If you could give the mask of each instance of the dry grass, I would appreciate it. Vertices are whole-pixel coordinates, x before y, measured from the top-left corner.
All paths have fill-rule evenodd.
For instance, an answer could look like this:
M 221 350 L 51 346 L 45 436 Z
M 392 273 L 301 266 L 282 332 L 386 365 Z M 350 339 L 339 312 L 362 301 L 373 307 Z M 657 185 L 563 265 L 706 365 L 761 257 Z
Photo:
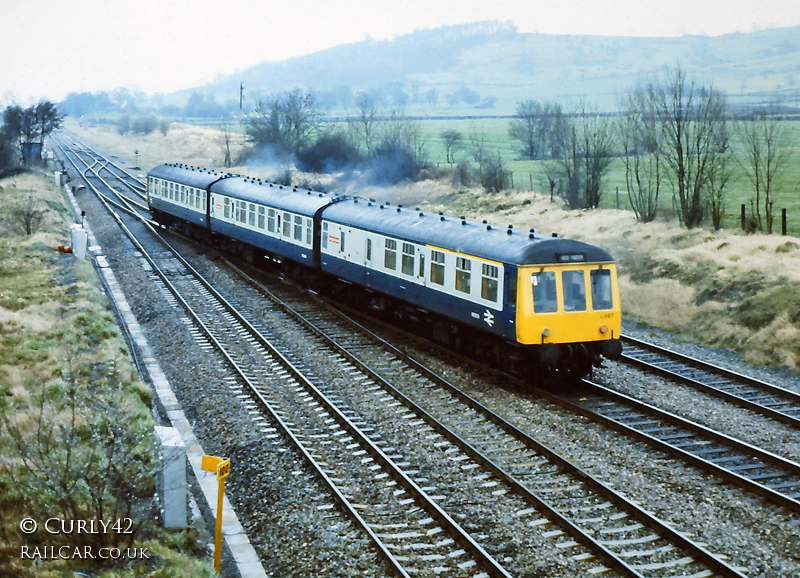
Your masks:
M 222 167 L 224 159 L 224 140 L 220 132 L 213 129 L 177 123 L 172 124 L 166 135 L 156 131 L 148 135 L 132 134 L 120 135 L 112 125 L 85 125 L 81 127 L 73 121 L 67 121 L 64 127 L 70 130 L 105 149 L 127 160 L 135 160 L 134 150 L 139 150 L 139 165 L 145 171 L 165 163 L 182 163 L 207 168 Z M 232 134 L 232 154 L 235 159 L 243 148 L 243 135 Z
M 87 498 L 89 478 L 104 471 L 105 464 L 116 458 L 114 469 L 133 485 L 135 495 L 147 496 L 152 487 L 150 389 L 140 382 L 101 290 L 92 264 L 58 252 L 55 245 L 65 242 L 69 221 L 61 194 L 47 178 L 34 174 L 0 181 L 0 200 L 24 190 L 53 206 L 41 231 L 32 237 L 17 236 L 7 229 L 0 232 L 0 456 L 0 576 L 71 576 L 76 573 L 128 578 L 142 574 L 139 567 L 103 569 L 89 562 L 51 561 L 38 566 L 19 558 L 20 546 L 40 544 L 21 535 L 17 523 L 25 517 L 57 516 L 90 519 L 98 515 L 93 501 Z M 175 576 L 212 576 L 209 565 L 184 555 L 180 549 L 204 556 L 190 534 L 166 536 L 152 523 L 149 503 L 144 498 L 133 505 L 137 517 L 144 517 L 144 536 L 161 542 L 147 542 L 159 555 L 146 570 L 154 575 Z M 106 486 L 99 494 L 108 513 L 115 497 L 124 493 Z M 48 545 L 70 544 L 73 537 L 53 537 Z M 120 432 L 117 444 L 108 442 L 109 432 Z M 105 428 L 105 418 L 125 427 Z M 69 501 L 59 492 L 55 488 L 69 488 Z M 64 505 L 67 501 L 76 505 L 73 513 Z M 99 490 L 96 477 L 91 480 L 92 487 Z M 0 223 L 5 206 L 0 202 Z
M 737 230 L 712 231 L 704 229 L 688 231 L 673 222 L 638 223 L 630 211 L 616 210 L 570 211 L 543 195 L 525 191 L 512 191 L 490 196 L 477 189 L 457 189 L 446 182 L 432 180 L 386 188 L 365 185 L 361 179 L 346 175 L 306 175 L 294 173 L 293 182 L 316 182 L 337 192 L 401 204 L 489 222 L 525 231 L 532 227 L 547 235 L 554 232 L 604 247 L 614 255 L 620 266 L 624 313 L 628 318 L 677 333 L 684 339 L 743 352 L 754 363 L 786 366 L 796 370 L 800 367 L 800 291 L 787 290 L 800 282 L 800 238 L 744 234 Z M 120 137 L 109 128 L 86 130 L 87 137 L 131 159 L 130 149 L 153 145 L 152 166 L 169 161 L 196 163 L 205 158 L 222 159 L 217 130 L 176 125 L 167 137 Z M 231 171 L 269 179 L 288 168 L 267 163 L 235 168 Z

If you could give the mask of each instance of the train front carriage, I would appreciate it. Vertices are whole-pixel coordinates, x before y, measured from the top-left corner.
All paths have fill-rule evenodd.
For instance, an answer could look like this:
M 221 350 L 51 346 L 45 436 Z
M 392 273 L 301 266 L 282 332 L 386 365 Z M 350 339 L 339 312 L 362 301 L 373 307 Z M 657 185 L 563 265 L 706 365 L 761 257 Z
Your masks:
M 519 266 L 517 285 L 517 342 L 535 348 L 540 362 L 545 366 L 562 369 L 583 376 L 603 358 L 617 359 L 622 351 L 620 339 L 621 315 L 616 266 L 609 254 L 590 246 L 575 246 L 573 241 L 561 240 L 572 247 L 559 247 L 558 243 L 535 259 L 539 263 Z

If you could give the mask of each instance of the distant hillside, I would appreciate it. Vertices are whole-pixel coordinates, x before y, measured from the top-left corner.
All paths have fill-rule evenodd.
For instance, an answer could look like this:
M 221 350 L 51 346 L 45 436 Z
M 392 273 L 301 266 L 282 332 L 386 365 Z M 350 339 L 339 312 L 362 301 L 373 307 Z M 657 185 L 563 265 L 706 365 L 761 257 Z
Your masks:
M 238 96 L 239 82 L 244 82 L 247 101 L 252 103 L 269 94 L 298 87 L 325 93 L 332 112 L 352 105 L 352 96 L 361 91 L 370 91 L 387 106 L 402 106 L 411 113 L 438 114 L 475 114 L 483 108 L 481 114 L 512 114 L 518 99 L 556 100 L 568 105 L 582 98 L 604 110 L 615 110 L 617 98 L 646 75 L 666 65 L 679 64 L 692 76 L 726 91 L 734 99 L 759 99 L 766 93 L 782 94 L 785 100 L 800 100 L 800 26 L 718 36 L 686 36 L 675 38 L 618 37 L 519 33 L 514 26 L 504 23 L 485 22 L 420 31 L 386 41 L 367 40 L 280 62 L 266 62 L 199 90 L 222 101 Z

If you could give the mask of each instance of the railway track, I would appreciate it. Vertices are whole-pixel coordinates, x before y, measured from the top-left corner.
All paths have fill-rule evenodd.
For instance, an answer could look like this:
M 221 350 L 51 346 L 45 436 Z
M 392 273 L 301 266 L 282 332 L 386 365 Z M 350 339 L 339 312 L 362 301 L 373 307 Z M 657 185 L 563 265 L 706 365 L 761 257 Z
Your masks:
M 433 445 L 453 454 L 448 459 L 458 460 L 462 467 L 488 473 L 482 485 L 499 498 L 516 495 L 528 504 L 513 514 L 532 528 L 540 527 L 543 535 L 557 541 L 557 547 L 566 550 L 582 547 L 590 551 L 576 553 L 575 558 L 589 560 L 593 554 L 625 576 L 660 576 L 667 572 L 679 570 L 696 576 L 739 575 L 738 571 L 726 565 L 706 550 L 578 468 L 448 382 L 336 310 L 299 292 L 294 292 L 278 281 L 268 286 L 257 284 L 264 295 L 294 317 L 333 354 L 346 357 L 350 364 L 368 373 L 370 382 L 363 382 L 380 401 L 407 408 L 413 427 L 424 421 L 444 438 Z M 351 398 L 360 395 L 355 391 L 349 394 Z
M 768 499 L 796 513 L 800 513 L 800 464 L 725 435 L 714 430 L 659 409 L 590 381 L 584 379 L 582 391 L 576 396 L 555 395 L 556 399 L 567 407 L 591 419 L 649 444 L 745 489 Z
M 399 352 L 378 354 L 375 339 L 351 342 L 354 335 L 364 335 L 340 319 L 326 330 L 321 307 L 302 296 L 296 301 L 289 295 L 286 305 L 302 316 L 318 337 L 331 343 L 331 361 L 353 388 L 347 394 L 341 382 L 330 388 L 318 385 L 326 380 L 325 371 L 307 367 L 300 355 L 269 351 L 256 334 L 271 342 L 281 339 L 269 333 L 263 320 L 248 320 L 256 333 L 242 325 L 227 348 L 219 336 L 236 320 L 233 312 L 220 313 L 222 321 L 218 327 L 200 317 L 183 322 L 201 349 L 223 347 L 231 357 L 226 363 L 247 367 L 247 360 L 261 360 L 263 369 L 251 368 L 227 381 L 232 395 L 264 417 L 253 422 L 265 436 L 295 437 L 299 447 L 306 448 L 307 460 L 319 463 L 318 476 L 331 480 L 330 492 L 337 502 L 323 507 L 347 509 L 341 500 L 349 501 L 364 523 L 363 529 L 385 547 L 385 560 L 396 559 L 398 573 L 452 572 L 456 575 L 507 575 L 502 562 L 513 554 L 498 546 L 490 526 L 471 523 L 461 539 L 451 538 L 450 549 L 437 550 L 418 541 L 423 530 L 436 537 L 452 531 L 419 501 L 425 493 L 452 521 L 468 519 L 473 512 L 504 508 L 513 512 L 521 529 L 552 541 L 587 573 L 610 572 L 633 576 L 741 576 L 741 570 L 731 567 L 714 554 L 654 519 L 568 462 L 532 440 L 534 446 L 477 407 L 444 386 L 433 373 L 409 363 Z M 185 307 L 165 282 L 181 280 L 180 294 L 199 294 L 197 303 L 208 303 L 210 287 L 184 282 L 189 266 L 156 250 L 156 261 L 166 276 L 160 285 L 176 307 Z M 443 461 L 469 478 L 465 488 L 459 488 L 416 458 L 412 458 L 394 439 L 423 440 Z M 412 498 L 410 509 L 425 511 L 420 517 L 386 523 L 385 503 Z M 389 432 L 372 435 L 388 424 L 377 423 L 364 406 L 382 406 L 383 415 L 395 417 Z M 331 448 L 355 452 L 366 463 L 356 466 Z M 384 460 L 394 464 L 399 473 L 409 474 L 410 484 L 391 477 Z M 469 547 L 471 539 L 478 551 L 490 551 L 496 566 L 480 560 Z M 292 381 L 285 398 L 275 396 L 275 391 L 288 374 Z M 293 416 L 308 415 L 309 429 L 299 433 Z M 228 296 L 224 298 L 235 310 L 253 308 Z M 464 510 L 465 497 L 480 503 L 479 508 Z M 315 423 L 313 414 L 330 403 L 330 409 Z M 371 486 L 370 499 L 359 497 L 358 490 Z M 380 494 L 374 487 L 384 482 L 391 491 Z M 707 441 L 699 440 L 698 451 L 709 449 Z M 290 365 L 305 376 L 291 374 Z M 266 402 L 273 410 L 257 409 Z M 306 379 L 316 391 L 302 384 Z M 776 466 L 765 457 L 765 465 Z M 286 430 L 277 426 L 283 420 Z
M 734 404 L 795 428 L 800 428 L 800 393 L 776 386 L 678 353 L 628 336 L 622 336 L 625 347 L 622 359 L 630 364 L 720 398 Z
M 227 382 L 234 396 L 246 406 L 259 407 L 253 425 L 268 435 L 280 430 L 280 434 L 290 440 L 329 489 L 337 504 L 371 539 L 380 554 L 402 576 L 446 573 L 452 576 L 488 577 L 509 576 L 502 566 L 484 551 L 425 491 L 410 475 L 394 463 L 392 455 L 381 448 L 386 442 L 366 436 L 367 428 L 329 397 L 336 393 L 316 386 L 307 375 L 308 370 L 277 350 L 259 329 L 249 322 L 162 239 L 153 228 L 139 220 L 125 224 L 126 216 L 113 215 L 144 259 L 154 282 L 160 283 L 171 304 L 182 307 L 188 316 L 182 319 L 201 350 L 217 350 L 234 372 Z M 275 427 L 264 425 L 267 418 Z

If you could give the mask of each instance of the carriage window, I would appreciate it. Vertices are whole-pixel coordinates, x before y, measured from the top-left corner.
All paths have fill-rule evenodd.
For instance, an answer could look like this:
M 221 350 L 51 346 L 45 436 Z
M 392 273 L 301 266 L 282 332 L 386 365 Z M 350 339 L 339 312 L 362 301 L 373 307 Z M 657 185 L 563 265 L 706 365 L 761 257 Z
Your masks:
M 482 273 L 481 296 L 482 298 L 493 302 L 497 302 L 498 290 L 498 284 L 499 270 L 497 266 L 482 264 Z
M 224 198 L 224 218 L 228 219 L 231 217 L 231 213 L 230 200 L 229 198 Z
M 251 226 L 255 227 L 256 222 L 256 218 L 255 205 L 253 204 L 249 204 L 248 220 L 248 224 Z
M 290 213 L 283 213 L 283 236 L 289 238 L 291 237 L 292 219 Z
M 180 186 L 180 202 L 183 204 L 187 203 L 186 202 L 186 187 L 182 186 Z
M 201 208 L 202 203 L 201 198 L 202 200 L 202 195 L 200 190 L 195 190 L 195 207 L 199 209 L 200 208 Z
M 531 278 L 534 298 L 534 309 L 535 313 L 542 313 L 555 312 L 557 309 L 557 301 L 556 280 L 554 272 L 542 272 L 538 273 L 534 273 Z
M 312 219 L 306 219 L 305 225 L 306 227 L 306 244 L 310 246 L 312 245 L 313 229 L 313 223 Z
M 397 246 L 397 242 L 390 239 L 385 239 L 385 251 L 384 268 L 394 270 L 396 269 Z
M 322 247 L 323 248 L 327 248 L 328 244 L 328 223 L 324 222 L 322 225 L 321 243 Z
M 340 230 L 340 252 L 344 252 L 345 250 L 345 239 L 346 235 L 345 234 L 345 230 L 341 229 Z
M 592 305 L 594 310 L 604 310 L 611 309 L 613 305 L 611 278 L 611 271 L 607 269 L 601 269 L 597 270 L 592 270 L 590 274 L 592 297 Z
M 258 228 L 263 230 L 265 227 L 265 208 L 259 205 L 258 210 Z
M 366 244 L 366 260 L 367 262 L 371 261 L 372 257 L 372 240 L 368 238 L 367 237 Z
M 471 260 L 457 256 L 456 261 L 456 273 L 455 286 L 456 290 L 466 293 L 470 293 L 471 289 Z
M 303 218 L 299 216 L 294 216 L 294 239 L 298 241 L 302 241 L 303 235 Z
M 582 311 L 586 310 L 585 277 L 583 271 L 564 271 L 562 274 L 562 282 L 564 302 L 564 311 Z
M 413 245 L 408 243 L 402 243 L 402 255 L 401 268 L 403 274 L 410 275 L 414 275 L 414 258 L 415 250 Z
M 431 255 L 430 282 L 440 285 L 444 285 L 445 273 L 445 253 L 438 251 L 432 251 Z
M 274 209 L 268 209 L 268 231 L 274 233 L 276 230 L 276 218 Z

